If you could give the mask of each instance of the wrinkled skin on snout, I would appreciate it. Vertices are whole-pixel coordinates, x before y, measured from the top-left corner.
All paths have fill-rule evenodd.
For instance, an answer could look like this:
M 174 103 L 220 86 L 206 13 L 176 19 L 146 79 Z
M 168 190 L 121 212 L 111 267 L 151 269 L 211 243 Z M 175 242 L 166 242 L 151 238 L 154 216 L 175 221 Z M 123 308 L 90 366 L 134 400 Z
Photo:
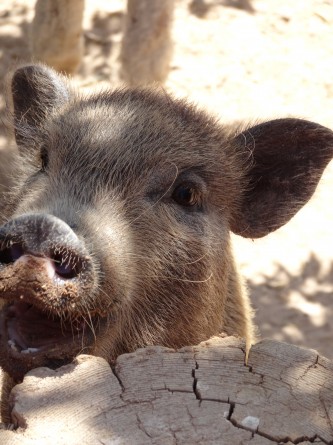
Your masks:
M 311 122 L 295 119 L 281 119 L 259 124 L 245 130 L 226 127 L 186 102 L 173 99 L 164 92 L 134 89 L 105 92 L 86 97 L 76 94 L 63 78 L 44 66 L 34 65 L 17 69 L 11 82 L 13 125 L 19 153 L 15 186 L 9 195 L 0 232 L 0 296 L 2 303 L 0 322 L 0 366 L 18 381 L 30 369 L 42 365 L 54 367 L 70 361 L 80 352 L 102 356 L 111 362 L 120 354 L 149 344 L 159 344 L 175 348 L 199 342 L 222 332 L 245 337 L 249 346 L 253 338 L 252 314 L 247 295 L 242 289 L 230 247 L 230 231 L 251 238 L 261 237 L 285 224 L 311 197 L 323 171 L 333 155 L 333 138 L 331 130 Z

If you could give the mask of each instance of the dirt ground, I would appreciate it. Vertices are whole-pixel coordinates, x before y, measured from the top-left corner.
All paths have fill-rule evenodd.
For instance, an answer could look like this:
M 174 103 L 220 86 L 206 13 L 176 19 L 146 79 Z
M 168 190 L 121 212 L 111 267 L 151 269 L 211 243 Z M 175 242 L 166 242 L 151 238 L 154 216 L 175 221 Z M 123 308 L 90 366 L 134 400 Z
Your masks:
M 291 115 L 317 121 L 333 129 L 333 0 L 253 0 L 254 13 L 239 8 L 236 0 L 207 0 L 195 3 L 190 0 L 177 0 L 173 33 L 175 44 L 174 56 L 166 89 L 177 96 L 185 96 L 221 117 L 225 121 L 279 117 Z M 332 358 L 333 318 L 333 162 L 327 169 L 313 199 L 287 226 L 261 240 L 252 241 L 234 237 L 235 253 L 251 293 L 260 335 L 317 349 L 323 355 Z M 86 0 L 85 23 L 85 56 L 81 69 L 75 77 L 79 85 L 87 88 L 119 84 L 119 66 L 118 57 L 122 33 L 122 21 L 125 8 L 125 0 Z M 29 60 L 28 36 L 35 0 L 0 0 L 0 83 L 15 63 Z M 5 105 L 2 86 L 0 96 L 0 158 L 2 168 L 6 168 L 8 160 L 3 156 L 9 145 L 2 123 Z

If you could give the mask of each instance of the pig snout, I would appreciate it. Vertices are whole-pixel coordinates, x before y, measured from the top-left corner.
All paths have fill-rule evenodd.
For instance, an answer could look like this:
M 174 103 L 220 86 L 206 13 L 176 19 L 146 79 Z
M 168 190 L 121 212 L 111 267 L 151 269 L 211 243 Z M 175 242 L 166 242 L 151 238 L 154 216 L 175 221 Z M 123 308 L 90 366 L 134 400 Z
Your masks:
M 77 313 L 88 304 L 96 284 L 96 280 L 93 263 L 85 248 L 84 243 L 64 221 L 52 215 L 44 214 L 26 214 L 9 221 L 0 228 L 0 297 L 7 301 L 20 299 L 32 304 L 42 310 L 61 312 L 65 314 Z
M 47 362 L 52 366 L 53 360 L 56 365 L 69 359 L 83 348 L 89 349 L 96 333 L 93 325 L 101 326 L 100 315 L 102 311 L 96 307 L 94 298 L 97 282 L 94 264 L 85 247 L 83 242 L 65 222 L 54 216 L 46 214 L 25 214 L 9 221 L 0 228 L 0 298 L 4 304 L 0 319 L 0 352 L 3 357 L 8 357 L 7 363 L 15 362 L 15 366 L 9 365 L 8 371 L 17 378 L 33 366 Z
M 79 276 L 85 269 L 89 268 L 89 258 L 85 251 L 84 245 L 70 227 L 63 221 L 53 215 L 41 214 L 27 214 L 14 219 L 10 221 L 0 228 L 0 268 L 12 264 L 25 261 L 28 268 L 30 261 L 38 261 L 44 265 L 50 279 L 56 280 L 58 284 Z

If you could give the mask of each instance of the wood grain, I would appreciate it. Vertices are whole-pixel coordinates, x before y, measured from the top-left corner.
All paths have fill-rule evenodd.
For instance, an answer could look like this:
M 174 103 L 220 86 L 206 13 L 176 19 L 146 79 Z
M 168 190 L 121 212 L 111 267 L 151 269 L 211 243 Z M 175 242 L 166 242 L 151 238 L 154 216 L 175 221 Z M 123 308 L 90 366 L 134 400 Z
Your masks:
M 333 444 L 333 362 L 320 356 L 314 351 L 266 339 L 252 347 L 246 364 L 243 340 L 232 337 L 221 338 L 216 337 L 197 346 L 184 348 L 178 351 L 160 347 L 149 347 L 119 357 L 114 370 L 101 358 L 84 355 L 79 356 L 74 363 L 54 371 L 46 368 L 38 368 L 28 373 L 23 382 L 12 389 L 11 400 L 13 421 L 18 428 L 14 431 L 0 430 L 0 443 L 5 445 L 60 444 L 101 444 L 108 445 L 131 444 L 186 444 L 267 445 L 276 443 L 299 444 Z

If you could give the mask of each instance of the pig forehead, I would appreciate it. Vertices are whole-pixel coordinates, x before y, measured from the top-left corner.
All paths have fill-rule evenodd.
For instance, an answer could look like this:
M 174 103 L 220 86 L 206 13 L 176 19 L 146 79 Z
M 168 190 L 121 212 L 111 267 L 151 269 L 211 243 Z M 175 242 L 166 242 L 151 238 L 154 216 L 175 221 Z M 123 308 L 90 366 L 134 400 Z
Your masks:
M 107 104 L 92 105 L 83 103 L 63 115 L 60 121 L 60 131 L 67 141 L 67 145 L 81 157 L 98 159 L 109 162 L 117 158 L 117 163 L 136 164 L 140 166 L 166 162 L 171 162 L 181 166 L 196 166 L 213 164 L 224 156 L 222 142 L 211 136 L 205 137 L 197 131 L 191 122 L 186 122 L 178 109 L 174 107 L 161 109 L 158 105 L 145 107 L 144 103 L 124 102 L 120 104 L 111 102 Z
M 74 134 L 80 134 L 80 139 L 84 142 L 91 144 L 92 148 L 98 149 L 115 147 L 117 142 L 128 147 L 135 146 L 137 151 L 141 149 L 144 151 L 146 147 L 154 144 L 157 148 L 164 149 L 159 143 L 171 140 L 176 141 L 180 135 L 175 135 L 175 129 L 176 123 L 171 121 L 167 116 L 156 116 L 156 114 L 151 112 L 141 113 L 141 109 L 118 109 L 111 106 L 95 109 L 89 109 L 80 110 L 74 114 L 68 122 Z

